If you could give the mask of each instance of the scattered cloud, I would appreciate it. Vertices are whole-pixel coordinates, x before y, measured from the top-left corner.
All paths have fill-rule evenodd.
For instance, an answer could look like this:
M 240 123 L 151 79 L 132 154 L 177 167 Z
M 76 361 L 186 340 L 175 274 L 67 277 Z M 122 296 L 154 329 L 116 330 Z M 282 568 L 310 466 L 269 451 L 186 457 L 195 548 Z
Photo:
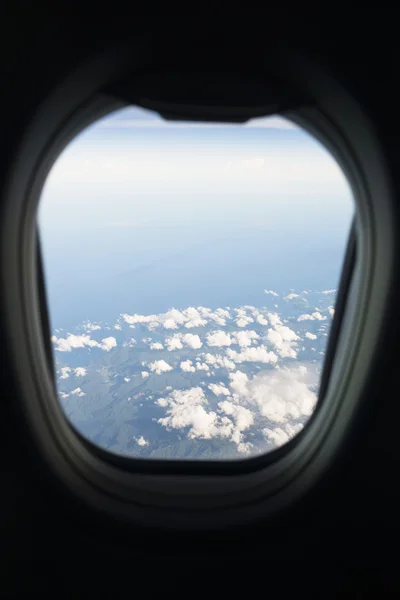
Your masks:
M 225 396 L 229 396 L 231 392 L 225 386 L 221 381 L 219 384 L 209 384 L 208 387 L 216 396 L 225 395 Z
M 306 338 L 312 340 L 316 340 L 317 338 L 317 336 L 316 335 L 309 332 L 306 332 L 305 335 Z
M 247 348 L 239 352 L 237 352 L 229 348 L 227 351 L 227 357 L 235 363 L 252 362 L 270 363 L 273 364 L 277 363 L 278 357 L 274 352 L 270 351 L 263 345 L 260 346 Z
M 87 369 L 83 367 L 78 367 L 74 369 L 74 374 L 79 377 L 81 376 L 85 376 L 87 373 Z
M 157 374 L 159 374 L 170 371 L 173 369 L 171 365 L 169 365 L 166 361 L 162 360 L 158 360 L 153 362 L 148 365 L 151 372 L 153 372 Z
M 180 364 L 180 368 L 185 372 L 195 372 L 196 370 L 197 369 L 193 366 L 193 362 L 190 360 L 185 360 L 187 361 L 182 361 Z
M 307 366 L 283 362 L 279 359 L 297 358 L 297 344 L 301 338 L 290 327 L 290 322 L 296 321 L 296 316 L 290 315 L 282 321 L 278 313 L 270 311 L 267 307 L 259 308 L 250 305 L 237 308 L 224 307 L 214 310 L 200 306 L 180 310 L 173 308 L 164 313 L 148 315 L 124 314 L 114 327 L 129 332 L 128 326 L 139 330 L 138 339 L 155 329 L 157 341 L 144 337 L 148 358 L 148 350 L 185 350 L 177 355 L 180 371 L 190 374 L 202 371 L 195 379 L 202 380 L 198 386 L 183 390 L 165 387 L 162 398 L 157 398 L 156 386 L 162 379 L 152 379 L 144 385 L 155 384 L 147 398 L 163 409 L 159 424 L 168 429 L 183 430 L 189 439 L 225 439 L 236 446 L 237 452 L 247 454 L 254 448 L 259 449 L 260 438 L 276 446 L 285 443 L 301 430 L 305 421 L 311 414 L 317 401 L 318 368 L 317 355 Z M 108 351 L 117 346 L 116 337 L 107 337 L 99 341 L 92 339 L 91 332 L 102 328 L 88 321 L 84 326 L 87 332 L 77 335 L 64 332 L 52 337 L 56 351 L 69 352 L 77 348 L 97 348 Z M 141 363 L 146 370 L 140 372 L 142 380 L 148 378 L 151 372 L 158 375 L 172 371 L 176 364 L 175 357 L 171 364 L 163 360 Z M 333 306 L 319 309 L 317 300 L 313 313 L 299 315 L 298 321 L 326 321 L 328 312 L 331 317 L 335 314 Z M 68 379 L 72 374 L 83 378 L 87 373 L 87 367 L 59 367 L 60 379 Z M 79 386 L 69 393 L 60 392 L 61 398 L 86 396 Z M 150 443 L 142 436 L 133 439 L 140 446 L 146 446 Z M 317 335 L 308 331 L 302 334 L 307 340 L 317 340 Z M 201 334 L 187 332 L 207 325 L 208 330 Z M 290 291 L 285 300 L 295 299 L 300 295 Z M 238 366 L 246 363 L 261 363 L 251 368 Z M 328 329 L 330 323 L 318 323 L 317 327 Z M 278 296 L 273 290 L 264 290 L 267 295 Z M 132 337 L 130 342 L 124 341 L 123 346 L 136 344 Z M 122 377 L 127 384 L 132 377 Z M 248 375 L 251 370 L 257 372 L 255 376 Z M 326 295 L 336 290 L 323 290 Z M 321 339 L 325 332 L 317 332 Z M 250 323 L 254 323 L 251 329 L 246 329 Z M 203 348 L 203 352 L 190 352 Z
M 207 345 L 211 347 L 215 347 L 230 346 L 232 343 L 232 339 L 230 335 L 226 333 L 222 330 L 218 330 L 210 333 L 206 334 Z
M 188 307 L 183 313 L 187 319 L 185 323 L 185 328 L 192 328 L 204 326 L 207 324 L 207 321 L 202 314 L 200 310 L 192 307 Z
M 200 370 L 209 371 L 209 366 L 204 362 L 205 363 L 199 362 L 197 362 L 196 365 L 195 364 L 197 370 Z
M 103 350 L 108 351 L 117 346 L 117 343 L 115 338 L 113 337 L 109 337 L 102 339 L 102 343 L 99 345 Z
M 281 320 L 278 314 L 276 313 L 268 313 L 268 316 L 267 314 L 270 323 L 272 327 L 275 327 L 282 324 Z
M 252 412 L 248 409 L 244 407 L 226 400 L 218 403 L 219 408 L 226 414 L 233 417 L 236 422 L 237 430 L 241 432 L 242 431 L 249 428 L 254 422 L 254 417 Z M 241 442 L 238 438 L 237 443 Z
M 65 338 L 58 338 L 53 335 L 52 340 L 56 345 L 56 350 L 62 352 L 70 352 L 74 349 L 83 348 L 87 347 L 92 348 L 96 347 L 108 351 L 117 345 L 116 339 L 113 337 L 104 338 L 100 343 L 91 339 L 89 335 L 78 335 L 70 334 Z
M 245 327 L 249 324 L 255 321 L 254 320 L 254 319 L 246 313 L 246 310 L 242 308 L 238 308 L 240 309 L 235 309 L 236 317 L 235 322 L 238 327 Z
M 277 447 L 279 447 L 286 443 L 291 439 L 298 433 L 303 429 L 303 424 L 299 423 L 292 425 L 290 423 L 286 423 L 280 427 L 272 428 L 263 428 L 263 434 Z
M 298 317 L 298 321 L 313 320 L 317 320 L 321 321 L 327 319 L 327 317 L 322 315 L 319 311 L 316 311 L 311 314 L 303 314 Z
M 242 331 L 236 332 L 232 334 L 233 342 L 237 344 L 241 347 L 248 347 L 252 345 L 253 341 L 258 340 L 260 336 L 253 330 Z
M 260 315 L 257 315 L 256 320 L 260 325 L 266 326 L 270 323 L 269 322 L 262 314 L 258 314 Z
M 146 439 L 142 436 L 136 438 L 134 438 L 136 442 L 139 446 L 148 446 L 149 444 L 149 442 L 145 440 Z
M 155 404 L 156 404 L 161 407 L 163 407 L 163 408 L 168 406 L 168 402 L 165 398 L 161 398 L 157 400 L 156 399 Z
M 72 394 L 70 395 L 75 395 L 79 397 L 85 396 L 86 394 L 82 391 L 80 387 L 77 388 L 70 392 Z
M 71 368 L 69 367 L 63 367 L 60 369 L 61 373 L 60 379 L 68 379 L 69 377 L 70 371 L 71 373 Z
M 298 419 L 311 416 L 317 400 L 316 394 L 312 389 L 316 382 L 316 374 L 310 371 L 303 365 L 297 365 L 292 368 L 273 369 L 270 373 L 257 375 L 250 380 L 245 374 L 231 376 L 231 390 L 240 398 L 245 400 L 251 405 L 256 405 L 263 416 L 273 422 L 284 423 L 289 420 Z
M 202 343 L 200 337 L 195 334 L 185 333 L 187 334 L 178 333 L 180 334 L 174 334 L 172 337 L 164 339 L 168 350 L 171 351 L 178 349 L 181 349 L 185 346 L 194 349 L 198 349 L 202 347 Z
M 94 331 L 102 329 L 100 325 L 89 322 L 87 322 L 83 324 L 83 328 L 87 330 L 88 331 Z
M 242 453 L 243 454 L 250 454 L 253 447 L 253 444 L 249 442 L 243 443 L 245 442 L 242 442 L 238 444 L 237 447 L 238 452 Z
M 153 350 L 163 350 L 164 348 L 163 344 L 159 342 L 155 342 L 150 344 L 150 349 Z
M 267 332 L 265 338 L 274 348 L 282 358 L 297 358 L 297 353 L 295 349 L 296 342 L 299 338 L 295 332 L 286 326 L 277 324 L 274 329 L 270 328 Z
M 208 401 L 202 388 L 196 387 L 186 390 L 173 390 L 168 397 L 161 399 L 163 407 L 167 401 L 167 415 L 157 422 L 168 429 L 188 429 L 187 435 L 188 439 L 210 439 L 218 437 L 228 439 L 237 445 L 243 443 L 243 431 L 247 430 L 253 422 L 252 412 L 244 407 L 234 405 L 227 401 L 220 402 L 217 410 L 209 410 Z M 243 446 L 241 451 L 246 451 Z
M 63 352 L 70 352 L 74 349 L 88 347 L 96 347 L 99 345 L 96 341 L 91 339 L 89 335 L 78 335 L 70 334 L 65 338 L 58 338 L 55 336 L 53 336 L 52 340 L 56 345 L 56 350 Z
M 210 365 L 220 368 L 225 368 L 229 370 L 232 370 L 236 368 L 236 366 L 234 362 L 228 358 L 224 356 L 218 354 L 214 355 L 210 353 L 205 353 L 207 354 L 202 355 L 205 362 Z

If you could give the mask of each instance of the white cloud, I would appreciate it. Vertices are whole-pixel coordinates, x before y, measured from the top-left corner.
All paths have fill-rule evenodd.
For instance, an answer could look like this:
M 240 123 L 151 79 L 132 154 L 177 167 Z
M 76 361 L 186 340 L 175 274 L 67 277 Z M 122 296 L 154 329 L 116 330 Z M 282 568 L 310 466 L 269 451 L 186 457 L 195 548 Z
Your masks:
M 145 440 L 146 439 L 142 436 L 141 436 L 137 438 L 134 438 L 136 442 L 139 446 L 148 446 L 149 444 L 149 442 Z
M 279 427 L 273 428 L 275 429 L 267 428 L 263 429 L 264 435 L 278 447 L 286 443 L 291 439 L 298 433 L 303 429 L 303 424 L 299 423 L 292 425 L 288 423 Z
M 172 366 L 167 363 L 167 362 L 163 360 L 159 360 L 153 362 L 148 365 L 151 372 L 156 372 L 154 373 L 159 374 L 170 371 L 172 370 Z
M 202 347 L 202 343 L 200 338 L 198 335 L 189 333 L 183 334 L 179 333 L 165 339 L 165 342 L 169 351 L 172 351 L 177 349 L 181 349 L 185 346 L 189 347 L 193 349 L 198 349 Z
M 179 429 L 189 427 L 188 438 L 191 439 L 197 438 L 210 439 L 218 434 L 218 416 L 214 411 L 208 412 L 203 405 L 207 404 L 207 400 L 202 389 L 198 387 L 185 390 L 174 390 L 170 395 L 168 399 L 168 407 L 167 416 L 158 420 L 160 424 L 168 428 Z M 228 431 L 226 437 L 229 435 L 230 431 Z
M 205 362 L 216 367 L 225 368 L 229 370 L 232 370 L 236 368 L 235 363 L 231 360 L 224 356 L 220 355 L 214 355 L 210 353 L 206 353 L 203 357 Z
M 260 314 L 256 317 L 256 321 L 261 325 L 265 325 L 264 326 L 268 325 L 269 321 L 262 315 Z
M 57 338 L 53 335 L 53 342 L 56 343 L 56 350 L 63 352 L 69 352 L 73 349 L 89 347 L 98 347 L 99 343 L 91 339 L 89 335 L 78 335 L 70 334 L 65 338 Z
M 332 307 L 328 307 L 328 311 L 331 317 L 333 318 L 335 313 L 335 309 Z
M 195 372 L 196 370 L 196 369 L 193 365 L 193 364 L 191 360 L 185 360 L 187 361 L 182 361 L 180 364 L 180 368 L 185 372 Z
M 259 335 L 253 330 L 247 330 L 245 331 L 241 331 L 233 333 L 232 336 L 234 343 L 238 344 L 241 347 L 250 347 L 254 340 L 259 340 Z
M 275 327 L 282 324 L 281 320 L 278 314 L 276 313 L 268 313 L 268 316 L 267 314 L 270 323 L 272 327 Z
M 276 325 L 274 329 L 269 329 L 265 337 L 268 341 L 276 350 L 282 358 L 297 358 L 297 351 L 294 349 L 295 343 L 299 338 L 293 330 L 283 325 Z
M 229 346 L 232 344 L 232 339 L 230 335 L 221 330 L 217 330 L 207 334 L 206 338 L 208 346 L 212 347 L 216 347 Z
M 120 324 L 116 324 L 115 326 L 114 324 L 114 329 L 119 330 L 123 329 L 122 328 Z
M 249 379 L 246 373 L 236 370 L 238 371 L 229 374 L 230 382 L 230 386 L 232 393 L 240 397 L 246 398 L 248 394 L 248 387 Z
M 255 321 L 254 320 L 251 316 L 250 317 L 247 313 L 243 308 L 238 308 L 240 309 L 234 309 L 236 314 L 236 318 L 235 322 L 238 327 L 245 327 L 249 324 Z
M 205 363 L 197 362 L 196 365 L 195 364 L 197 370 L 200 370 L 209 371 L 209 366 Z
M 199 386 L 186 390 L 173 390 L 168 397 L 163 399 L 168 403 L 167 416 L 158 420 L 159 423 L 169 429 L 179 429 L 188 428 L 188 439 L 210 439 L 217 437 L 229 439 L 238 446 L 243 443 L 243 432 L 249 428 L 253 421 L 253 417 L 250 410 L 233 404 L 227 401 L 219 402 L 219 411 L 207 410 L 208 402 L 203 390 Z M 245 447 L 241 447 L 241 451 L 245 451 Z
M 69 373 L 71 372 L 71 368 L 69 367 L 63 367 L 60 369 L 61 373 L 60 379 L 68 379 L 69 377 Z
M 198 349 L 202 347 L 202 343 L 200 337 L 197 335 L 188 333 L 182 335 L 182 340 L 185 345 L 193 349 Z
M 149 330 L 153 330 L 158 327 L 162 327 L 165 329 L 177 329 L 183 325 L 187 329 L 206 326 L 209 321 L 215 322 L 221 326 L 225 326 L 227 319 L 231 318 L 228 310 L 220 308 L 213 311 L 209 308 L 200 306 L 196 308 L 189 307 L 181 311 L 176 309 L 171 309 L 165 313 L 148 315 L 132 314 L 134 315 L 124 314 L 121 315 L 122 319 L 132 327 L 138 324 L 146 326 Z
M 146 378 L 149 377 L 149 372 L 145 371 L 142 371 L 141 374 L 142 378 Z
M 311 388 L 315 385 L 316 376 L 308 371 L 306 367 L 301 365 L 289 369 L 285 368 L 261 375 L 257 375 L 251 380 L 247 382 L 243 379 L 243 387 L 240 396 L 252 404 L 256 404 L 263 416 L 276 423 L 284 423 L 290 419 L 297 419 L 311 415 L 315 406 L 317 399 L 315 392 Z
M 87 373 L 87 369 L 83 367 L 78 367 L 74 369 L 74 372 L 76 376 L 85 376 Z
M 322 315 L 319 311 L 316 311 L 311 314 L 303 314 L 298 317 L 298 321 L 313 320 L 320 320 L 320 321 L 328 319 L 327 318 L 327 317 Z
M 90 322 L 88 322 L 83 325 L 83 327 L 88 331 L 93 331 L 100 330 L 101 328 L 101 326 L 97 324 L 94 324 Z
M 193 309 L 190 308 L 183 312 L 173 308 L 164 313 L 149 315 L 145 315 L 133 314 L 135 315 L 122 314 L 121 316 L 126 322 L 132 326 L 139 324 L 147 325 L 148 329 L 151 330 L 161 326 L 165 329 L 176 329 L 188 322 L 193 321 L 194 317 Z
M 260 345 L 262 346 L 246 348 L 239 353 L 231 349 L 227 349 L 227 357 L 236 363 L 251 362 L 271 363 L 274 364 L 278 361 L 278 357 L 274 352 L 268 351 L 264 345 Z
M 299 297 L 299 294 L 293 293 L 291 293 L 284 297 L 285 300 L 289 300 L 294 299 Z
M 111 337 L 103 339 L 101 343 L 91 339 L 89 335 L 80 335 L 68 334 L 67 338 L 56 338 L 56 336 L 52 336 L 52 340 L 56 345 L 56 350 L 63 352 L 69 352 L 75 349 L 88 347 L 91 348 L 95 347 L 100 348 L 107 351 L 116 346 L 116 342 L 115 338 Z
M 108 351 L 117 346 L 117 343 L 115 338 L 113 337 L 109 337 L 102 339 L 102 343 L 99 345 L 103 350 Z
M 199 309 L 192 307 L 188 307 L 183 313 L 188 320 L 186 321 L 185 326 L 187 328 L 192 328 L 204 326 L 207 324 L 207 321 L 200 312 Z
M 250 454 L 252 447 L 253 449 L 253 444 L 249 442 L 246 443 L 242 442 L 237 445 L 237 449 L 240 453 L 245 454 Z
M 221 326 L 225 326 L 227 320 L 231 319 L 231 315 L 228 309 L 219 308 L 213 311 L 209 308 L 201 307 L 201 305 L 198 309 L 201 314 L 208 322 L 212 321 Z
M 80 387 L 79 387 L 71 391 L 71 395 L 75 395 L 79 397 L 85 396 L 86 394 L 82 391 Z
M 69 397 L 70 394 L 64 393 L 65 392 L 60 392 L 59 394 L 61 398 L 61 399 L 65 399 L 65 398 Z
M 316 340 L 317 338 L 317 336 L 316 335 L 309 332 L 306 332 L 305 335 L 305 337 L 311 340 Z
M 226 414 L 233 417 L 236 423 L 237 428 L 241 431 L 247 429 L 254 423 L 254 419 L 253 414 L 250 410 L 244 407 L 226 400 L 218 403 L 219 408 Z
M 156 403 L 157 405 L 164 408 L 168 406 L 168 402 L 165 398 L 161 398 L 154 402 Z
M 208 387 L 213 393 L 217 396 L 223 395 L 228 396 L 230 395 L 230 391 L 226 388 L 222 382 L 219 384 L 209 384 Z
M 121 316 L 125 321 L 127 323 L 130 325 L 134 325 L 139 323 L 142 324 L 146 323 L 150 323 L 156 319 L 156 315 L 148 315 L 148 316 L 136 314 L 132 315 L 125 314 L 121 314 Z
M 129 383 L 131 379 L 128 377 L 124 377 L 124 381 L 128 383 L 128 381 Z
M 179 350 L 177 349 L 182 349 L 183 347 L 182 341 L 179 335 L 176 335 L 169 338 L 166 338 L 165 341 L 168 351 Z
M 164 348 L 164 346 L 159 342 L 155 342 L 150 344 L 150 349 L 153 350 L 163 350 Z
M 324 290 L 320 293 L 327 295 L 331 294 L 336 293 L 337 290 L 335 289 L 326 289 L 328 290 Z
M 264 293 L 268 295 L 271 295 L 277 297 L 280 295 L 275 292 L 276 291 L 270 290 L 264 290 Z

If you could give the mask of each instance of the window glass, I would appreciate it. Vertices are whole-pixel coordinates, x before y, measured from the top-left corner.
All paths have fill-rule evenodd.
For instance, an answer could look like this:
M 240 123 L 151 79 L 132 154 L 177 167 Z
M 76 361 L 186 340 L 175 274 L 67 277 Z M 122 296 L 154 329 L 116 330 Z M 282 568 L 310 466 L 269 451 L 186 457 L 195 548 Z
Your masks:
M 126 108 L 99 120 L 74 139 L 57 160 L 45 184 L 38 210 L 59 402 L 74 427 L 96 445 L 118 454 L 151 459 L 228 460 L 260 455 L 286 443 L 303 428 L 316 406 L 321 372 L 334 310 L 336 292 L 354 208 L 349 185 L 334 159 L 314 138 L 289 121 L 276 117 L 256 119 L 244 125 L 167 122 L 154 114 L 138 108 Z

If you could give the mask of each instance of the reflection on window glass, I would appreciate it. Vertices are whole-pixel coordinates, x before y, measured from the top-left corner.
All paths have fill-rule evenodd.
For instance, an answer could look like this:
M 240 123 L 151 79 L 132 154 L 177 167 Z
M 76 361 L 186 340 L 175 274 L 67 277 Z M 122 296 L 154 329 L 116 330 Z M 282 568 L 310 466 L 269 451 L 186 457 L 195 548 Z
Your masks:
M 321 372 L 334 310 L 336 292 L 354 207 L 349 187 L 337 163 L 315 139 L 289 121 L 277 117 L 254 120 L 245 125 L 170 123 L 143 109 L 127 108 L 96 122 L 77 137 L 62 153 L 48 177 L 41 199 L 39 215 L 59 401 L 72 424 L 91 442 L 114 453 L 136 457 L 162 459 L 230 460 L 260 455 L 285 443 L 303 428 L 315 408 Z

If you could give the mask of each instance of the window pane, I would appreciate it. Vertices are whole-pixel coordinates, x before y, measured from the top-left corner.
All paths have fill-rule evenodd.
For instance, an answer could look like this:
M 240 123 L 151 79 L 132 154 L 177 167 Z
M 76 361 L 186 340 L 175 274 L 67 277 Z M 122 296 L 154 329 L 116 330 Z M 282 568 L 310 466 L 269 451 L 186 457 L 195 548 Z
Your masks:
M 96 122 L 79 135 L 63 152 L 51 171 L 42 194 L 39 217 L 59 400 L 69 421 L 90 441 L 116 454 L 159 459 L 231 460 L 265 453 L 288 441 L 303 428 L 315 408 L 325 351 L 334 308 L 337 287 L 354 208 L 349 186 L 337 163 L 315 139 L 289 121 L 276 117 L 255 120 L 245 125 L 170 123 L 147 111 L 129 107 Z

